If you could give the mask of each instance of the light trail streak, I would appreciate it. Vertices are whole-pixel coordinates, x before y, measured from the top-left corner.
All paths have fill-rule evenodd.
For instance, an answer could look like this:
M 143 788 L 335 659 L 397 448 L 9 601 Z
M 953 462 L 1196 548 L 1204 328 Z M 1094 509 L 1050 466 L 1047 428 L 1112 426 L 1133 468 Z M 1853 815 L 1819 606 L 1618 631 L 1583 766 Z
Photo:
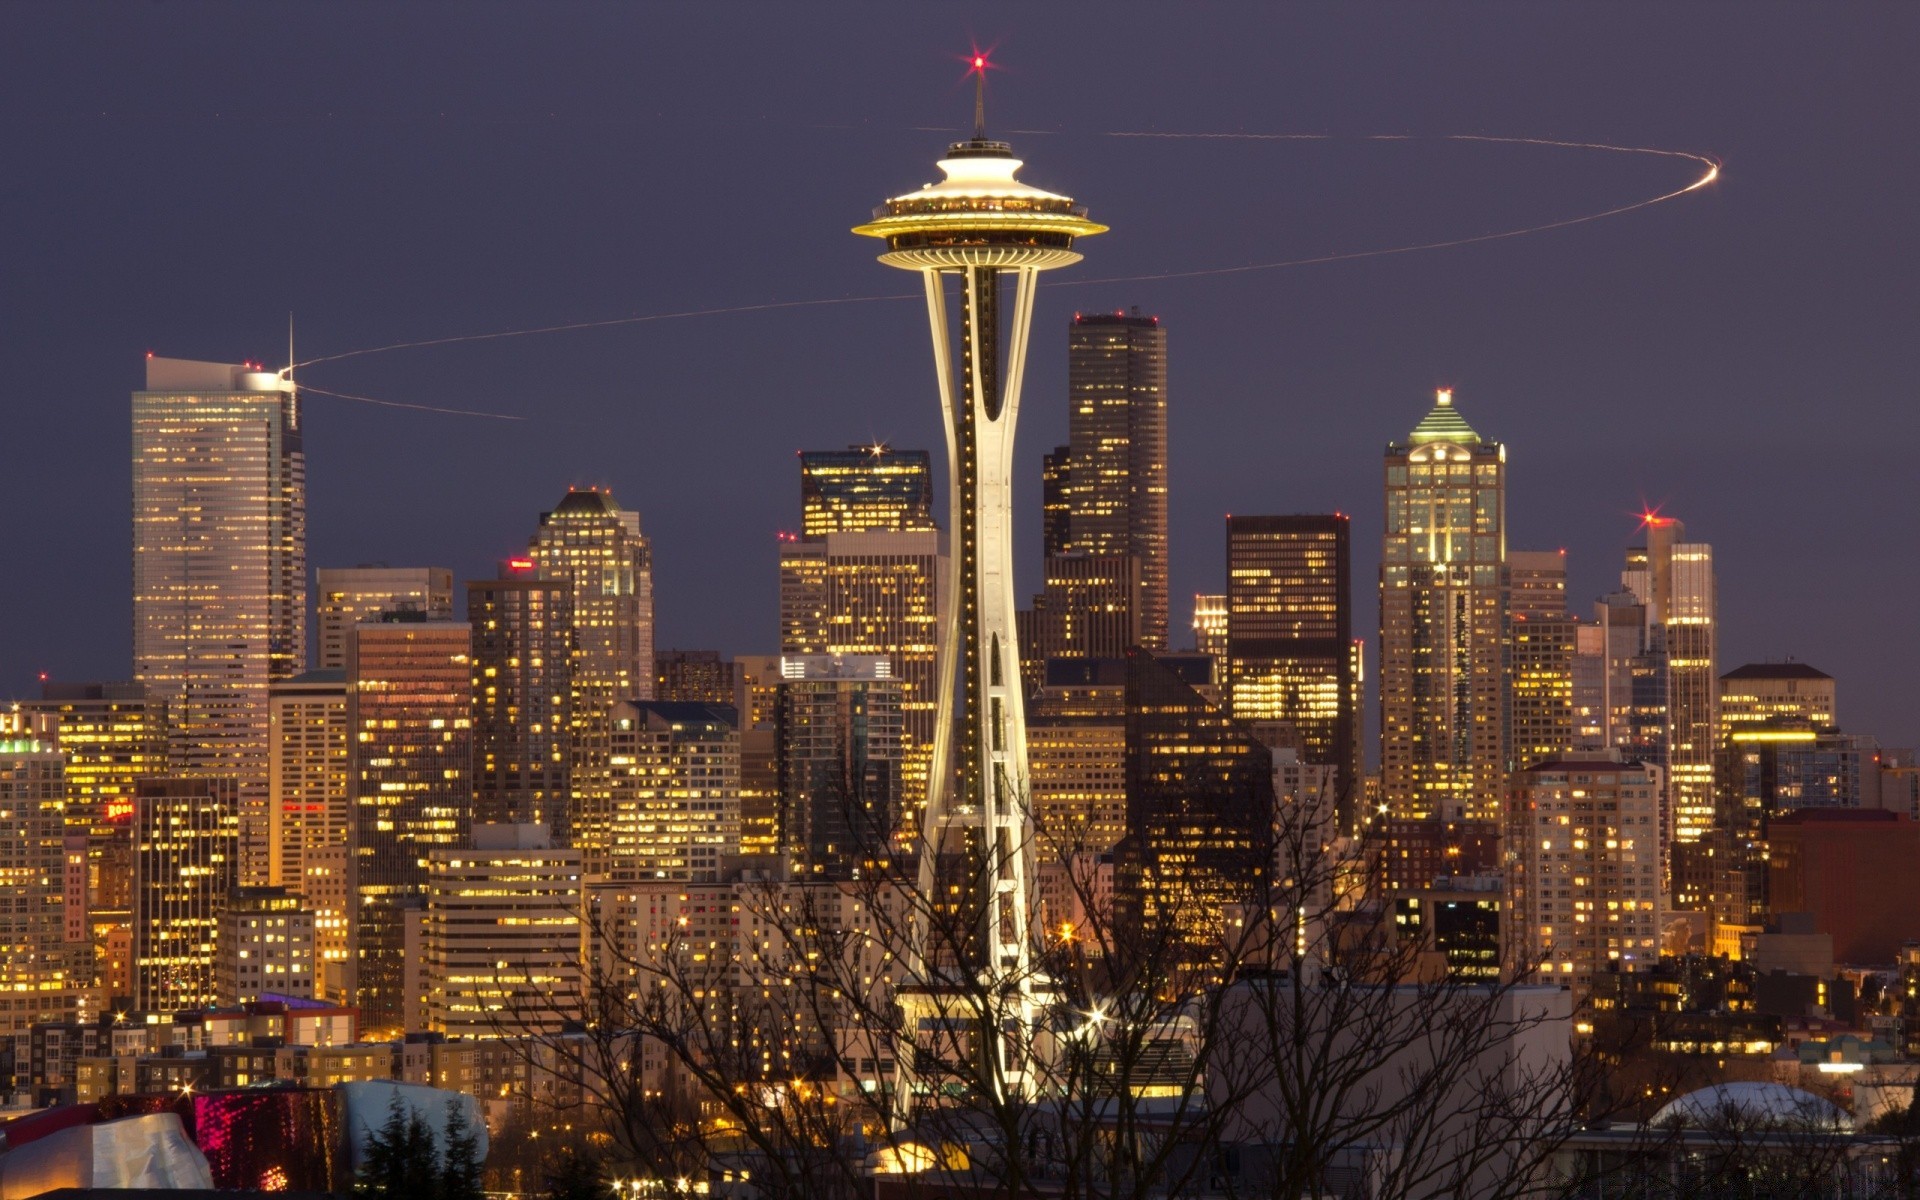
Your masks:
M 1722 165 L 1715 159 L 1693 152 L 1595 142 L 1514 136 L 1442 134 L 1436 140 L 1564 148 L 1683 159 L 1707 168 L 1701 176 L 1685 186 L 1646 199 L 1524 227 L 1462 237 L 1251 264 L 1047 282 L 1045 288 L 1090 286 L 1232 275 L 1440 250 L 1532 235 L 1607 219 L 1670 201 L 1715 183 Z M 293 364 L 293 369 L 402 350 L 676 320 L 767 311 L 919 299 L 919 294 L 893 293 L 851 297 L 823 298 L 704 308 L 399 342 L 320 356 Z M 1171 131 L 1106 131 L 1098 136 L 1135 139 L 1249 141 L 1340 141 L 1336 135 L 1309 133 L 1188 132 Z M 528 416 L 420 404 L 349 394 L 301 384 L 302 391 L 367 404 L 444 414 L 513 421 L 529 420 Z M 1360 139 L 1371 141 L 1418 141 L 1415 135 L 1375 134 Z M 1051 134 L 1058 131 L 1016 131 Z

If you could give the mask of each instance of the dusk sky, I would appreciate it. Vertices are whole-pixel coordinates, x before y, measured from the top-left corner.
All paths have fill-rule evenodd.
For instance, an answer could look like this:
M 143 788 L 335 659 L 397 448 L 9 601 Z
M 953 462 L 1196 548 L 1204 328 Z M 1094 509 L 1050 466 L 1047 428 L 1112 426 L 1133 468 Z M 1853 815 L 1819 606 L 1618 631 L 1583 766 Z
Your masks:
M 1181 645 L 1194 593 L 1224 588 L 1224 513 L 1353 513 L 1357 632 L 1374 632 L 1383 445 L 1417 423 L 1442 385 L 1483 436 L 1508 444 L 1510 549 L 1568 549 L 1575 612 L 1614 586 L 1642 504 L 1656 504 L 1716 551 L 1722 667 L 1793 655 L 1838 677 L 1840 724 L 1898 747 L 1920 742 L 1920 494 L 1912 450 L 1920 440 L 1919 10 L 1911 5 L 1170 6 L 1166 5 L 13 5 L 0 6 L 0 407 L 0 489 L 12 580 L 0 605 L 0 695 L 32 695 L 39 671 L 67 681 L 129 676 L 129 401 L 146 355 L 284 364 L 290 310 L 302 359 L 416 339 L 774 302 L 909 295 L 919 286 L 847 231 L 885 197 L 918 186 L 972 114 L 966 50 L 992 47 L 988 131 L 1012 141 L 1028 182 L 1074 196 L 1112 229 L 1042 290 L 1021 427 L 1021 593 L 1038 589 L 1040 455 L 1065 436 L 1065 330 L 1073 312 L 1139 305 L 1169 327 L 1173 610 Z M 377 354 L 304 369 L 312 386 L 401 402 L 520 415 L 522 422 L 437 414 L 306 395 L 309 566 L 448 565 L 459 579 L 489 576 L 571 484 L 608 484 L 653 538 L 659 647 L 777 650 L 776 533 L 798 526 L 797 450 L 872 441 L 941 450 L 925 313 L 917 297 L 703 316 Z M 1726 164 L 1713 186 L 1601 221 L 1481 244 L 1301 267 L 1152 280 L 1130 278 L 1458 239 L 1593 213 L 1683 188 L 1704 169 L 1678 157 L 1449 140 L 1465 133 L 1693 151 Z M 1120 138 L 1136 132 L 1325 134 L 1325 140 Z

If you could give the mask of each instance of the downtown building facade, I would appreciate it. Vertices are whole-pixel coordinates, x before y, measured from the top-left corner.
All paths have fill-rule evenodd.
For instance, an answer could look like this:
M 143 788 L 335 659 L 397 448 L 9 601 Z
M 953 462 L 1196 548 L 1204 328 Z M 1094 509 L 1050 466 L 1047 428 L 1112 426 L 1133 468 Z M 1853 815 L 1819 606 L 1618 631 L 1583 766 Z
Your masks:
M 933 491 L 930 455 L 925 450 L 897 450 L 883 442 L 870 446 L 851 446 L 842 451 L 804 451 L 800 453 L 802 538 L 819 539 L 829 534 L 880 531 L 932 530 L 936 527 L 932 509 Z
M 254 367 L 149 357 L 144 389 L 133 393 L 133 674 L 168 710 L 172 733 L 170 771 L 235 779 L 244 820 L 240 873 L 242 880 L 263 883 L 270 873 L 268 801 L 269 688 L 306 668 L 306 492 L 300 404 L 290 379 Z
M 355 626 L 349 652 L 348 726 L 351 734 L 349 880 L 354 1001 L 368 1030 L 406 1028 L 411 975 L 419 965 L 408 961 L 409 937 L 416 939 L 426 900 L 428 858 L 434 849 L 465 845 L 469 834 L 472 802 L 472 630 L 466 622 L 428 620 L 424 613 L 393 612 Z
M 350 983 L 350 926 L 354 905 L 349 883 L 349 861 L 354 809 L 349 780 L 353 767 L 353 736 L 349 725 L 347 672 L 343 669 L 318 669 L 274 685 L 271 691 L 270 800 L 272 860 L 269 884 L 303 899 L 311 914 L 313 950 L 312 995 L 345 1000 Z
M 901 690 L 886 656 L 785 656 L 776 715 L 780 805 L 780 844 L 792 878 L 850 879 L 873 875 L 888 864 L 900 818 L 902 733 Z
M 1225 686 L 1233 716 L 1243 721 L 1282 726 L 1303 763 L 1333 767 L 1338 812 L 1344 826 L 1354 818 L 1363 771 L 1360 661 L 1352 629 L 1350 520 L 1343 514 L 1227 517 L 1227 564 Z
M 241 786 L 237 779 L 214 776 L 146 778 L 136 784 L 134 825 L 135 861 L 132 919 L 132 998 L 135 1009 L 176 1010 L 210 1006 L 218 1002 L 217 946 L 220 923 L 235 889 L 240 886 Z
M 317 630 L 316 668 L 324 670 L 345 670 L 352 626 L 388 611 L 405 610 L 419 611 L 433 621 L 453 618 L 453 577 L 450 569 L 435 567 L 392 567 L 381 564 L 364 564 L 350 568 L 321 568 L 315 571 L 315 614 Z
M 1506 769 L 1504 675 L 1505 615 L 1505 446 L 1484 440 L 1455 409 L 1450 391 L 1441 391 L 1433 408 L 1404 441 L 1389 444 L 1385 457 L 1386 520 L 1380 580 L 1382 800 L 1394 819 L 1496 822 L 1503 813 Z
M 723 859 L 740 853 L 741 741 L 736 710 L 729 706 L 663 701 L 621 701 L 612 708 L 610 727 L 610 867 L 605 881 L 616 885 L 644 881 L 714 881 L 720 878 Z
M 473 721 L 474 821 L 546 825 L 560 845 L 570 844 L 570 808 L 576 680 L 580 657 L 575 636 L 572 584 L 566 580 L 539 578 L 528 558 L 502 562 L 496 579 L 467 583 L 467 617 L 473 640 Z
M 92 973 L 92 948 L 83 925 L 73 929 L 68 908 L 71 898 L 64 811 L 69 793 L 62 754 L 50 744 L 0 731 L 0 895 L 7 898 L 0 906 L 0 1036 L 23 1034 L 37 1023 L 80 1020 L 86 1013 Z

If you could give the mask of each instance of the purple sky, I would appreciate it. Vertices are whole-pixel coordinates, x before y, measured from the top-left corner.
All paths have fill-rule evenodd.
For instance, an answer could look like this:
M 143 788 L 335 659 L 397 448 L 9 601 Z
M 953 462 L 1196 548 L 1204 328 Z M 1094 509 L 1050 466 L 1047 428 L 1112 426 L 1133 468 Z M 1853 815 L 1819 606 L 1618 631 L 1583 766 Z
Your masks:
M 1418 420 L 1441 384 L 1483 434 L 1509 444 L 1511 548 L 1568 548 L 1578 609 L 1612 585 L 1643 499 L 1680 518 L 1719 558 L 1723 665 L 1792 654 L 1839 676 L 1841 723 L 1899 746 L 1920 741 L 1916 531 L 1920 114 L 1910 75 L 1920 16 L 1912 6 L 1722 5 L 1283 8 L 1228 6 L 376 6 L 0 6 L 0 224 L 7 242 L 0 292 L 0 506 L 10 527 L 12 582 L 0 611 L 0 695 L 28 693 L 39 670 L 70 680 L 128 673 L 128 399 L 144 355 L 279 362 L 292 309 L 304 358 L 393 341 L 715 306 L 900 292 L 912 284 L 846 231 L 883 197 L 918 184 L 971 108 L 960 59 L 972 38 L 997 48 L 988 122 L 1013 140 L 1030 182 L 1074 195 L 1112 227 L 1060 281 L 1226 266 L 1489 233 L 1624 204 L 1686 184 L 1696 170 L 1680 160 L 1438 140 L 1449 133 L 1510 135 L 1696 150 L 1726 160 L 1714 188 L 1611 220 L 1490 244 L 1324 266 L 1044 291 L 1022 424 L 1024 576 L 1038 576 L 1038 459 L 1064 432 L 1065 327 L 1072 311 L 1138 304 L 1170 326 L 1174 609 L 1223 582 L 1223 513 L 1345 510 L 1356 515 L 1357 628 L 1372 633 L 1382 445 Z M 776 647 L 775 531 L 797 524 L 797 450 L 871 439 L 939 446 L 922 309 L 894 301 L 710 317 L 388 354 L 311 368 L 312 384 L 406 401 L 528 414 L 519 424 L 308 400 L 310 564 L 437 563 L 472 578 L 512 551 L 570 482 L 610 484 L 655 538 L 660 644 L 765 652 Z M 1334 134 L 1316 142 L 1171 141 L 1107 137 L 1138 130 Z

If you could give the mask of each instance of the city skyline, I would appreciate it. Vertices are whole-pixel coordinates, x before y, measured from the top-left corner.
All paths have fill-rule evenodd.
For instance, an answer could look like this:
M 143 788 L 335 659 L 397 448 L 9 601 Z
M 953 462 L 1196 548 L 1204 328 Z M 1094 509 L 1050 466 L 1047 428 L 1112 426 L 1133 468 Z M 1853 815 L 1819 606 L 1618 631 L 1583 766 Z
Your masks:
M 1432 144 L 1436 135 L 1480 129 L 1698 150 L 1728 162 L 1714 189 L 1639 213 L 1503 243 L 1315 269 L 1041 290 L 1016 482 L 1018 596 L 1037 591 L 1039 458 L 1065 434 L 1064 335 L 1073 312 L 1142 308 L 1172 325 L 1172 625 L 1183 631 L 1191 595 L 1220 591 L 1220 514 L 1347 511 L 1365 532 L 1379 521 L 1368 461 L 1430 388 L 1451 383 L 1516 455 L 1513 545 L 1569 548 L 1569 606 L 1580 612 L 1608 589 L 1643 504 L 1659 503 L 1715 546 L 1724 604 L 1721 662 L 1799 657 L 1848 682 L 1848 724 L 1899 746 L 1920 737 L 1902 695 L 1920 649 L 1895 631 L 1915 567 L 1885 550 L 1865 512 L 1911 513 L 1905 494 L 1876 499 L 1901 472 L 1891 336 L 1912 304 L 1871 266 L 1831 280 L 1825 262 L 1899 261 L 1912 236 L 1875 197 L 1907 194 L 1903 163 L 1864 153 L 1846 159 L 1859 187 L 1822 202 L 1851 222 L 1804 223 L 1805 189 L 1834 161 L 1809 138 L 1821 88 L 1746 115 L 1721 98 L 1754 96 L 1754 66 L 1684 52 L 1725 35 L 1682 18 L 1659 49 L 1590 13 L 1473 28 L 1417 50 L 1414 32 L 1332 19 L 1298 28 L 1339 48 L 1375 40 L 1379 57 L 1337 87 L 1289 41 L 1280 55 L 1299 75 L 1195 99 L 1156 85 L 1135 98 L 1087 85 L 1099 57 L 1128 54 L 1182 79 L 1202 32 L 1150 50 L 1112 30 L 1054 41 L 1049 17 L 1005 18 L 993 105 L 1055 172 L 1092 196 L 1145 168 L 1218 189 L 1281 188 L 1289 207 L 1276 233 L 1239 206 L 1215 233 L 1178 233 L 1165 189 L 1134 189 L 1095 279 L 1356 249 L 1531 223 L 1641 198 L 1692 178 L 1671 162 L 1579 152 Z M 770 652 L 778 638 L 765 598 L 777 574 L 775 532 L 798 527 L 784 463 L 794 450 L 884 439 L 905 450 L 939 447 L 925 357 L 877 347 L 912 344 L 914 303 L 902 301 L 711 318 L 344 360 L 302 372 L 315 387 L 423 404 L 536 413 L 534 427 L 365 406 L 315 395 L 303 401 L 311 474 L 309 566 L 433 562 L 476 580 L 514 551 L 526 518 L 569 484 L 603 483 L 645 516 L 661 557 L 660 644 Z M 80 342 L 76 298 L 60 287 L 8 328 L 35 336 L 0 380 L 36 453 L 3 486 L 27 526 L 19 553 L 30 572 L 72 585 L 20 597 L 18 621 L 49 636 L 0 639 L 0 687 L 30 696 L 39 671 L 65 681 L 123 677 L 124 571 L 117 560 L 125 465 L 96 444 L 150 349 L 189 358 L 274 361 L 292 308 L 302 357 L 399 340 L 711 305 L 876 294 L 833 219 L 870 199 L 853 186 L 802 187 L 775 232 L 788 247 L 761 276 L 725 266 L 701 278 L 680 258 L 630 287 L 545 232 L 489 268 L 430 235 L 391 265 L 398 304 L 368 298 L 349 317 L 338 288 L 389 276 L 371 259 L 317 260 L 319 205 L 365 221 L 328 178 L 304 178 L 312 201 L 248 214 L 202 194 L 237 249 L 274 249 L 282 271 L 256 293 L 153 303 L 170 257 L 129 238 L 168 239 L 160 218 L 186 220 L 183 246 L 215 235 L 203 217 L 158 201 L 76 263 L 104 281 L 146 285 L 109 299 Z M 140 121 L 115 116 L 115 85 L 94 69 L 106 118 L 58 90 L 27 107 L 26 163 L 55 165 L 45 196 L 93 194 L 92 169 L 50 158 L 76 134 L 111 160 L 160 130 L 196 145 L 236 119 L 315 140 L 313 174 L 380 120 L 403 145 L 464 154 L 477 115 L 511 115 L 501 153 L 543 161 L 563 149 L 529 115 L 551 76 L 537 52 L 528 82 L 491 101 L 449 86 L 443 63 L 349 103 L 323 79 L 331 37 L 294 56 L 286 90 L 250 98 L 189 86 Z M 665 117 L 649 135 L 722 149 L 715 171 L 800 169 L 787 147 L 800 127 L 844 125 L 808 135 L 826 176 L 862 181 L 922 167 L 930 122 L 959 129 L 967 109 L 950 29 L 923 18 L 921 46 L 775 120 L 750 97 L 691 107 L 676 64 L 585 106 L 552 100 L 554 129 L 584 131 L 631 109 Z M 1521 117 L 1495 93 L 1438 86 L 1548 33 L 1590 35 L 1598 61 L 1636 65 L 1654 81 L 1644 98 L 1612 97 L 1597 107 L 1564 53 L 1525 67 L 1511 84 L 1541 102 Z M 832 380 L 782 376 L 808 403 L 768 405 L 743 433 L 690 411 L 701 396 L 758 395 L 798 340 L 835 347 Z M 469 243 L 512 214 L 623 236 L 600 208 L 523 208 L 462 189 L 433 199 Z M 1887 86 L 1866 18 L 1850 32 L 1800 40 L 1799 69 L 1813 79 L 1847 69 L 1857 86 Z M 1164 130 L 1334 133 L 1332 142 L 1231 145 L 1108 138 L 1105 133 Z M 746 485 L 716 490 L 673 448 L 735 438 Z M 825 36 L 769 19 L 725 70 L 774 61 Z M 382 158 L 397 185 L 386 214 L 404 232 L 424 229 L 409 170 Z M 1792 443 L 1794 487 L 1776 489 L 1751 456 Z M 1858 105 L 1870 128 L 1848 136 L 1898 140 L 1900 105 Z M 863 123 L 866 86 L 907 103 L 896 124 Z M 464 462 L 512 462 L 509 478 L 479 495 Z M 41 293 L 46 251 L 27 248 L 18 296 Z M 716 358 L 739 338 L 765 342 L 769 366 Z M 1381 199 L 1380 188 L 1417 181 L 1428 212 Z M 101 33 L 51 39 L 50 63 L 93 46 Z M 522 288 L 535 261 L 575 264 L 544 276 L 567 286 Z M 1353 571 L 1364 584 L 1376 568 L 1370 536 L 1358 538 Z M 1696 90 L 1666 81 L 1677 58 L 1706 73 Z M 1427 137 L 1390 153 L 1365 138 L 1387 130 Z M 720 563 L 700 548 L 714 537 L 742 548 Z M 1368 92 L 1366 81 L 1397 68 L 1408 81 Z M 1371 606 L 1357 605 L 1355 636 L 1373 638 Z M 1278 344 L 1241 345 L 1262 326 L 1283 331 Z M 416 290 L 428 270 L 441 273 L 431 307 Z M 37 12 L 13 20 L 51 29 L 58 18 Z M 655 186 L 647 201 L 688 216 Z M 1857 446 L 1856 428 L 1896 434 Z M 567 151 L 568 171 L 601 159 Z M 1257 230 L 1265 254 L 1234 243 Z M 83 485 L 53 489 L 48 469 Z M 51 250 L 74 249 L 52 224 Z

